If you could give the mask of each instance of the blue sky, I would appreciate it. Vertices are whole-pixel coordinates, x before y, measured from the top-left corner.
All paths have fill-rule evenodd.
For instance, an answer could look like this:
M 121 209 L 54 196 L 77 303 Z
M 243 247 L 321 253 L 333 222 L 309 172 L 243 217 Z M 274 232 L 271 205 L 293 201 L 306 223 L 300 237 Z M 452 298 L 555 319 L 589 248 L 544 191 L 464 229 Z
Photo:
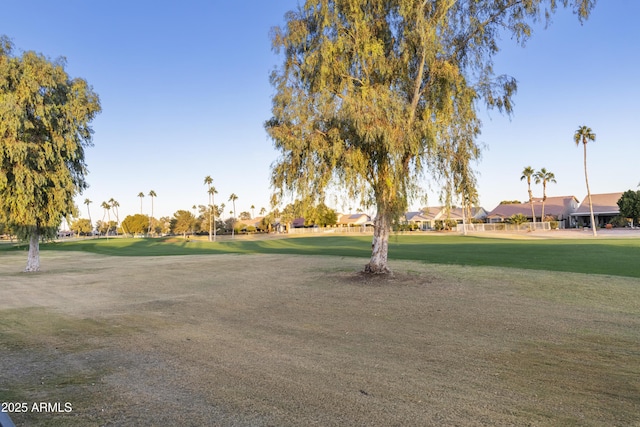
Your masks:
M 204 0 L 163 1 L 5 0 L 0 18 L 0 33 L 9 36 L 19 50 L 34 50 L 52 58 L 65 56 L 70 76 L 85 78 L 100 96 L 103 111 L 93 123 L 95 146 L 87 151 L 90 187 L 78 199 L 81 214 L 86 217 L 85 197 L 92 200 L 91 211 L 94 220 L 102 218 L 101 202 L 113 198 L 119 201 L 121 216 L 140 212 L 139 192 L 156 191 L 155 216 L 171 215 L 177 210 L 208 202 L 203 177 L 211 175 L 217 188 L 216 203 L 224 202 L 230 212 L 229 194 L 237 193 L 236 211 L 249 211 L 251 206 L 269 208 L 269 166 L 278 157 L 262 126 L 270 116 L 272 88 L 267 78 L 279 59 L 271 50 L 269 28 L 282 24 L 285 12 L 296 7 L 297 0 L 255 0 L 239 2 Z M 480 113 L 484 124 L 479 140 L 486 148 L 478 165 L 480 201 L 488 211 L 504 199 L 527 199 L 526 184 L 519 180 L 523 167 L 545 168 L 555 173 L 558 183 L 549 185 L 548 196 L 574 195 L 581 200 L 586 195 L 582 151 L 573 144 L 573 132 L 583 123 L 596 131 L 597 141 L 588 146 L 588 168 L 592 194 L 636 189 L 639 182 L 640 135 L 631 125 L 640 118 L 638 73 L 640 60 L 640 27 L 636 25 L 640 4 L 637 0 L 599 1 L 590 20 L 581 25 L 569 11 L 561 11 L 547 30 L 540 25 L 524 49 L 506 37 L 494 68 L 496 73 L 513 75 L 520 83 L 511 119 L 496 111 Z M 428 194 L 431 206 L 439 203 L 434 190 Z M 150 212 L 150 197 L 143 198 L 144 212 Z M 350 203 L 335 205 L 338 210 L 348 209 Z M 542 190 L 537 185 L 533 192 L 540 197 Z

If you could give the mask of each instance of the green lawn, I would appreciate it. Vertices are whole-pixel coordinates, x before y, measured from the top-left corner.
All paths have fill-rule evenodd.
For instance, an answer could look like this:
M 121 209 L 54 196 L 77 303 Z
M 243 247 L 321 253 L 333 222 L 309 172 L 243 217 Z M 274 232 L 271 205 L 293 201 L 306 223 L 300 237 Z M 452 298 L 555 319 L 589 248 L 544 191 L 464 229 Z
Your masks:
M 636 277 L 640 277 L 640 239 L 599 239 L 517 240 L 479 237 L 449 236 L 402 236 L 391 236 L 389 250 L 389 259 L 416 260 L 430 263 L 453 264 L 476 266 L 491 266 Z M 83 251 L 114 256 L 166 256 L 231 253 L 267 253 L 369 257 L 371 236 L 322 236 L 256 240 L 239 239 L 232 241 L 211 242 L 200 240 L 184 241 L 178 238 L 164 239 L 93 239 L 65 242 L 41 244 L 41 250 Z M 0 250 L 25 250 L 25 246 L 2 244 Z

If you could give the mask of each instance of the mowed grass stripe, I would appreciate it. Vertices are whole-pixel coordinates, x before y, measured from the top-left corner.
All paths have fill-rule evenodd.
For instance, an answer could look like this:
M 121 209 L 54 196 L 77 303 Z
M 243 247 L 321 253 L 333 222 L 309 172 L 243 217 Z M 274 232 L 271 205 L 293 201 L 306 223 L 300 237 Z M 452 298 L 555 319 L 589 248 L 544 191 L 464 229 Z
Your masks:
M 597 239 L 519 240 L 463 236 L 424 236 L 399 235 L 390 237 L 389 248 L 389 259 L 414 260 L 430 263 L 478 266 L 488 266 L 635 277 L 640 277 L 640 239 Z M 370 257 L 371 236 L 320 236 L 250 240 L 241 239 L 210 242 L 203 240 L 185 241 L 179 238 L 157 239 L 92 239 L 44 244 L 40 247 L 44 250 L 82 251 L 113 256 L 173 256 L 202 254 L 253 253 L 344 256 L 349 257 Z M 0 245 L 0 250 L 10 249 L 10 245 Z

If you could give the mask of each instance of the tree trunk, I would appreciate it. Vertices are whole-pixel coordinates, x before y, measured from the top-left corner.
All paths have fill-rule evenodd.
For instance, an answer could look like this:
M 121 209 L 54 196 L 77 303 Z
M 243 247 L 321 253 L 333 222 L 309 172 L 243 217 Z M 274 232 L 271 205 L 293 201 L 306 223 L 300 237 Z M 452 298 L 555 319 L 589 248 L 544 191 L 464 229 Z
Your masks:
M 212 222 L 213 224 L 212 215 L 212 209 L 213 209 L 210 204 L 209 221 L 209 240 L 210 242 L 213 241 L 213 227 Z
M 387 213 L 382 212 L 378 212 L 374 220 L 374 232 L 372 254 L 370 261 L 365 267 L 364 272 L 375 274 L 387 274 L 391 272 L 387 265 L 388 253 L 388 244 L 390 232 L 391 221 Z
M 590 215 L 592 232 L 594 237 L 598 237 L 597 236 L 596 226 L 594 216 L 591 195 L 589 187 L 587 169 L 587 162 L 586 157 L 587 159 L 586 143 L 583 143 L 584 151 L 584 166 L 586 186 L 587 190 L 590 210 Z
M 39 257 L 39 234 L 36 230 L 31 235 L 29 239 L 29 244 L 28 259 L 26 267 L 24 271 L 27 272 L 33 272 L 38 271 L 40 266 Z
M 547 182 L 543 181 L 543 194 L 542 205 L 541 222 L 544 222 L 545 220 L 545 203 L 547 198 L 546 193 L 546 183 Z
M 529 201 L 532 213 L 532 231 L 536 229 L 535 228 L 536 219 L 533 201 L 533 198 L 531 188 L 529 183 L 529 190 L 528 188 L 529 197 Z
M 465 236 L 467 235 L 466 220 L 465 210 L 466 206 L 465 205 L 464 197 L 463 195 L 462 202 L 462 217 L 463 235 Z

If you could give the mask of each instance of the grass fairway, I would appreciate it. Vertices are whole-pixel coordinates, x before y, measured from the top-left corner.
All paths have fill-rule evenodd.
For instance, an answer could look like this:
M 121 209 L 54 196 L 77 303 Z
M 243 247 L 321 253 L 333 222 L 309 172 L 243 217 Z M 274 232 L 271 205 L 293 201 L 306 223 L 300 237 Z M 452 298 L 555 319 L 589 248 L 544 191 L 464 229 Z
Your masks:
M 216 245 L 197 243 L 186 250 L 207 252 L 201 255 L 157 256 L 179 251 L 180 245 L 118 240 L 93 247 L 139 255 L 134 248 L 155 248 L 154 256 L 113 256 L 87 252 L 46 250 L 42 252 L 43 271 L 32 274 L 19 273 L 25 254 L 13 250 L 0 254 L 0 334 L 0 402 L 69 402 L 71 412 L 44 413 L 31 411 L 10 414 L 18 426 L 218 425 L 229 426 L 369 425 L 374 426 L 444 425 L 627 426 L 640 424 L 640 280 L 636 278 L 478 266 L 438 265 L 412 261 L 392 261 L 393 277 L 369 277 L 358 273 L 366 258 L 269 254 L 208 254 L 215 250 L 239 252 L 250 241 Z M 293 239 L 260 243 L 284 249 L 311 248 L 311 241 Z M 368 242 L 361 239 L 315 240 L 343 244 L 339 250 L 352 253 Z
M 640 277 L 638 262 L 640 258 L 640 239 L 597 239 L 519 240 L 479 237 L 411 235 L 391 236 L 388 257 L 395 260 L 412 260 L 430 263 L 476 266 L 489 266 L 634 277 Z M 252 240 L 239 239 L 214 242 L 200 240 L 185 241 L 179 238 L 161 239 L 94 239 L 42 245 L 42 250 L 57 250 L 84 251 L 98 254 L 120 256 L 164 256 L 235 253 L 242 254 L 289 254 L 358 257 L 370 257 L 370 236 L 322 236 Z M 3 246 L 8 250 L 9 245 L 0 245 L 0 251 Z

